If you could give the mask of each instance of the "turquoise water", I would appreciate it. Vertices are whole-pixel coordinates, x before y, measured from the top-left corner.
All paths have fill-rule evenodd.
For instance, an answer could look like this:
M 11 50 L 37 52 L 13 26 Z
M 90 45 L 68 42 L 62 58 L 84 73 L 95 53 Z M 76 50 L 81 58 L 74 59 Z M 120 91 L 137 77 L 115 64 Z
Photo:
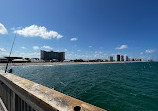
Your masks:
M 13 73 L 17 75 L 38 83 L 61 92 L 89 103 L 110 111 L 158 111 L 158 63 L 129 63 L 95 64 L 89 64 L 67 65 L 43 66 L 23 66 L 13 67 Z

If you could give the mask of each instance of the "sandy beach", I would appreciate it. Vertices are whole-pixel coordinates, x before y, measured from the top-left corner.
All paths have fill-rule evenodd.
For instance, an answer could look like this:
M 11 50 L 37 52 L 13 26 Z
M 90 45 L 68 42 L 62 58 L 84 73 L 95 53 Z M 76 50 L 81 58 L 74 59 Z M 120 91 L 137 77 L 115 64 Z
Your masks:
M 126 61 L 122 62 L 46 62 L 40 63 L 42 62 L 37 62 L 23 63 L 9 63 L 10 66 L 28 66 L 43 65 L 64 65 L 79 64 L 96 64 L 111 63 L 126 63 L 141 62 L 147 62 L 145 61 Z M 0 66 L 6 66 L 6 63 L 0 63 Z

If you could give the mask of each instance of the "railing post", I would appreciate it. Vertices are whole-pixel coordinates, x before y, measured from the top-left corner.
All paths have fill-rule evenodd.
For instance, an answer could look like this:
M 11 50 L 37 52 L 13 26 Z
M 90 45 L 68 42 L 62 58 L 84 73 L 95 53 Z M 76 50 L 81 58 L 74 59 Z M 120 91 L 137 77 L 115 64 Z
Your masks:
M 15 100 L 16 102 L 15 98 L 15 94 L 12 90 L 11 92 L 11 111 L 15 111 Z

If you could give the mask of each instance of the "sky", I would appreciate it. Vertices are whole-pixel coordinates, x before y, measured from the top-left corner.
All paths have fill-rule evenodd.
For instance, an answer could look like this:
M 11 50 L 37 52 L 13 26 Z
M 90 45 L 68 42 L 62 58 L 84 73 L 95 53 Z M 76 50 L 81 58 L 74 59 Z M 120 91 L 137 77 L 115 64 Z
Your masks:
M 40 57 L 40 50 L 45 50 L 62 51 L 66 52 L 66 59 L 105 59 L 109 56 L 113 56 L 116 54 L 128 55 L 129 57 L 136 58 L 149 59 L 158 60 L 158 0 L 91 0 L 0 0 L 0 57 L 8 56 L 10 51 L 13 40 L 16 32 L 16 40 L 13 49 L 12 56 L 29 57 Z

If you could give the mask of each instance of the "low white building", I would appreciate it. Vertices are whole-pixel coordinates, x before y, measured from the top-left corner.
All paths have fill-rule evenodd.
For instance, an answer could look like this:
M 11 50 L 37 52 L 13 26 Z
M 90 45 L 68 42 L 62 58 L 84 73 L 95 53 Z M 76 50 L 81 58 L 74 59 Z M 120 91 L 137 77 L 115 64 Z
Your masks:
M 0 58 L 0 63 L 4 63 L 8 62 L 8 59 L 6 58 Z

